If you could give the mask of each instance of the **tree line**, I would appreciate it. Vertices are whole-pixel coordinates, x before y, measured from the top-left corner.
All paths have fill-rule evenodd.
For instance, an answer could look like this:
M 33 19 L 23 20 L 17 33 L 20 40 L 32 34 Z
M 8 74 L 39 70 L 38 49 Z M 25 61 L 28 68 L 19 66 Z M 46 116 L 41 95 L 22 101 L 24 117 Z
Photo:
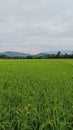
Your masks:
M 19 56 L 13 56 L 15 57 L 4 55 L 0 55 L 0 59 L 72 59 L 73 57 L 73 53 L 67 54 L 68 53 L 62 54 L 61 51 L 59 51 L 55 54 L 48 54 L 40 56 L 39 55 L 35 56 L 36 55 L 30 55 L 25 57 Z

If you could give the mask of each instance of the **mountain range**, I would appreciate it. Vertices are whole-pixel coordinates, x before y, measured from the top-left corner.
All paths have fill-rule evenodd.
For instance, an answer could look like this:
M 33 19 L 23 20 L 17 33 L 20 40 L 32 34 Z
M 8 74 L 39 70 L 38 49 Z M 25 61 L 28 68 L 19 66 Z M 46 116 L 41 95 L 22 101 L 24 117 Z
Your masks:
M 30 54 L 23 53 L 19 52 L 7 51 L 5 52 L 1 52 L 0 55 L 4 55 L 14 57 L 16 56 L 25 57 L 29 56 Z
M 22 57 L 33 56 L 31 55 L 32 54 L 18 52 L 8 51 L 4 52 L 1 52 L 0 55 L 4 55 L 12 57 L 18 56 Z M 39 53 L 35 55 L 33 55 L 34 56 L 39 57 L 40 56 L 44 56 L 48 54 L 55 54 L 59 51 L 51 51 L 43 53 Z M 61 53 L 64 54 L 66 53 L 69 54 L 73 52 L 72 50 L 62 50 Z

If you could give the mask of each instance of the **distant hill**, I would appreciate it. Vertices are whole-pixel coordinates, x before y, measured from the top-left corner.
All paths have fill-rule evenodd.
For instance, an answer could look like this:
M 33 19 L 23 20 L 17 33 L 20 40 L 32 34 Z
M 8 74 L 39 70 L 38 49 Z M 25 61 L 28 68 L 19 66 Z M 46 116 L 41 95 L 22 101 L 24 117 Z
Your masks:
M 37 57 L 42 57 L 47 55 L 47 53 L 40 53 L 33 56 Z
M 13 57 L 18 56 L 25 57 L 31 55 L 29 54 L 17 52 L 8 51 L 0 53 L 0 55 L 4 55 Z
M 50 51 L 43 53 L 39 53 L 35 55 L 32 55 L 27 53 L 15 52 L 11 51 L 7 51 L 5 52 L 1 52 L 0 55 L 4 55 L 12 57 L 17 57 L 15 56 L 24 57 L 30 56 L 39 57 L 43 57 L 49 54 L 55 54 L 59 51 Z M 64 54 L 66 53 L 69 54 L 73 53 L 73 51 L 71 50 L 62 50 L 61 53 Z
M 49 54 L 57 54 L 58 51 L 48 51 L 50 52 L 40 53 L 33 56 L 37 57 L 41 57 L 45 56 Z M 63 54 L 68 53 L 66 54 L 71 54 L 73 51 L 71 50 L 62 50 L 61 53 Z

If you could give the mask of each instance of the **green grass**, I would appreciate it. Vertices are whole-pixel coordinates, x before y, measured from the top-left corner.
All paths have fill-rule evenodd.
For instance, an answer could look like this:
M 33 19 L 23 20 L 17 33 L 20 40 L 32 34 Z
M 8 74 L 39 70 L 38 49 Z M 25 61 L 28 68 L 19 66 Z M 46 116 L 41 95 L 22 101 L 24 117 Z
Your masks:
M 73 60 L 0 60 L 0 130 L 73 130 Z

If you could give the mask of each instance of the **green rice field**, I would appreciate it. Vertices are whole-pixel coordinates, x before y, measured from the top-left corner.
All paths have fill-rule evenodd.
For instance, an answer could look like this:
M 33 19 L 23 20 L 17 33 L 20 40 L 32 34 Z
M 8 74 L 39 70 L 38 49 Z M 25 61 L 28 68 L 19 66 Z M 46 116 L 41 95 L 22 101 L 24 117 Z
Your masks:
M 0 60 L 0 130 L 73 130 L 73 60 L 57 60 L 59 59 L 53 60 L 41 60 L 37 59 L 35 60 Z

